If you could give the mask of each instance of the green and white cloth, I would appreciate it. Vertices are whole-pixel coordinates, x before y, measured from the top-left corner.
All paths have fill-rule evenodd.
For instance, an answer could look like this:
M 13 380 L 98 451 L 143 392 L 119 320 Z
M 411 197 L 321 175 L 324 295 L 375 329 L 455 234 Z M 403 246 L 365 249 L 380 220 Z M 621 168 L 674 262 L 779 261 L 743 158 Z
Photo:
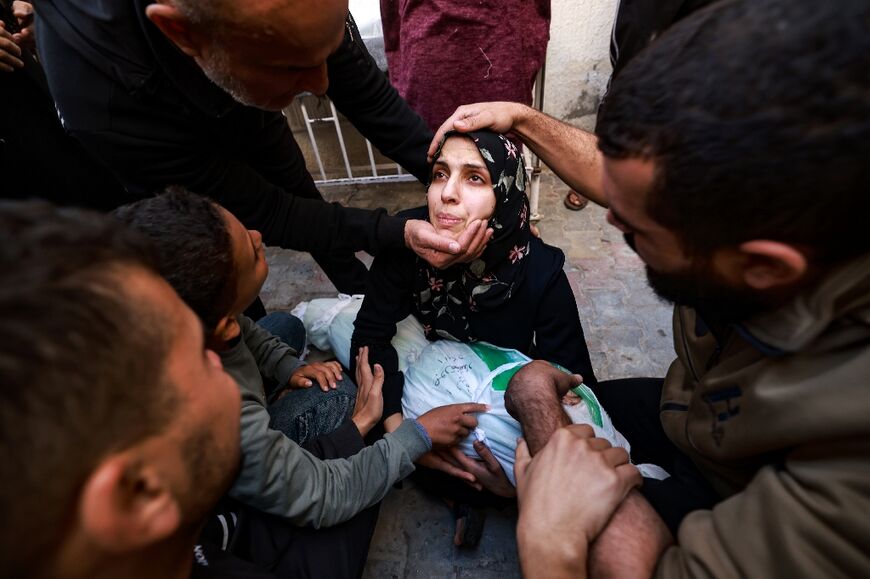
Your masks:
M 449 340 L 428 341 L 425 337 L 423 327 L 412 315 L 398 324 L 392 343 L 398 354 L 399 368 L 404 374 L 403 413 L 406 418 L 415 418 L 435 407 L 455 403 L 476 402 L 489 405 L 490 411 L 478 415 L 478 427 L 460 445 L 461 451 L 472 457 L 478 457 L 472 445 L 475 440 L 484 441 L 498 460 L 513 484 L 513 465 L 517 438 L 522 435 L 521 425 L 505 411 L 504 393 L 513 375 L 532 359 L 517 351 L 498 347 L 484 342 L 462 343 Z M 304 322 L 310 343 L 322 350 L 331 350 L 345 367 L 349 367 L 349 354 L 354 320 L 362 302 L 361 296 L 339 296 L 339 298 L 317 299 L 300 305 L 292 312 Z M 590 424 L 598 436 L 630 452 L 630 445 L 617 430 L 591 390 L 583 384 L 573 390 L 583 400 L 575 405 L 565 405 L 564 409 L 574 423 Z M 668 474 L 653 465 L 641 465 L 642 474 L 654 478 L 665 478 Z

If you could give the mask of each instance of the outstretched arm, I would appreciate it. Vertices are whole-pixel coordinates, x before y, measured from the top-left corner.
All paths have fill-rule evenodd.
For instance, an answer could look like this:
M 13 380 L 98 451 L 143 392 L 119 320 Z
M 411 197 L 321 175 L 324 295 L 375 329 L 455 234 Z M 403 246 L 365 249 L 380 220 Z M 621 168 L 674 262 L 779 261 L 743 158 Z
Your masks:
M 580 384 L 583 380 L 580 376 L 568 374 L 543 361 L 535 360 L 518 371 L 511 380 L 505 394 L 505 409 L 522 425 L 526 442 L 532 455 L 540 451 L 558 429 L 571 424 L 561 405 L 561 399 L 571 388 Z
M 601 187 L 603 157 L 597 147 L 597 137 L 593 134 L 560 121 L 530 107 L 516 103 L 506 102 L 489 102 L 461 106 L 438 129 L 428 151 L 429 158 L 433 155 L 444 134 L 450 130 L 465 132 L 487 128 L 501 133 L 514 132 L 548 166 L 569 186 L 600 205 L 608 206 Z
M 607 467 L 623 465 L 616 459 L 628 461 L 628 456 L 623 449 L 613 449 L 604 439 L 592 439 L 592 428 L 587 425 L 571 425 L 560 404 L 561 397 L 572 387 L 579 383 L 579 378 L 565 373 L 545 362 L 535 361 L 520 370 L 511 381 L 505 399 L 507 410 L 522 423 L 527 441 L 518 446 L 517 464 L 530 462 L 530 456 L 539 453 L 545 464 L 557 460 L 562 464 L 548 466 L 548 471 L 534 487 L 541 494 L 552 493 L 559 506 L 541 503 L 527 510 L 526 525 L 518 528 L 518 540 L 528 543 L 527 561 L 541 560 L 545 555 L 553 560 L 553 568 L 545 570 L 548 577 L 576 576 L 588 566 L 593 577 L 649 577 L 661 554 L 673 540 L 661 519 L 639 493 L 632 491 L 620 505 L 626 494 L 618 483 L 628 479 L 614 480 Z M 556 516 L 574 516 L 572 534 L 558 535 L 566 538 L 561 545 L 553 545 L 551 538 L 540 539 L 537 534 L 549 525 L 569 525 Z M 584 510 L 584 501 L 616 501 L 609 512 Z M 542 577 L 530 563 L 523 566 L 524 577 Z M 567 445 L 565 431 L 572 433 L 574 445 Z M 611 462 L 602 464 L 600 452 L 606 452 Z M 633 481 L 637 470 L 628 463 Z M 587 491 L 592 495 L 597 492 L 617 494 L 585 496 Z M 570 472 L 559 469 L 577 463 Z M 522 496 L 519 477 L 517 473 L 518 493 Z M 580 531 L 587 532 L 585 542 Z M 521 502 L 521 522 L 524 507 Z

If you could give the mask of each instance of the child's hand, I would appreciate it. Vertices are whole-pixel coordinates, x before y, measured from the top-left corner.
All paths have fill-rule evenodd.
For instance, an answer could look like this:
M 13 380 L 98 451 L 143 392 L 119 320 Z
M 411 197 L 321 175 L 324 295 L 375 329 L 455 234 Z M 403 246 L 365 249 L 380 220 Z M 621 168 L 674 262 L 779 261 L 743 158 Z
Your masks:
M 434 448 L 441 448 L 457 444 L 467 437 L 471 430 L 477 427 L 477 419 L 473 414 L 489 411 L 489 407 L 483 404 L 475 403 L 458 403 L 435 408 L 420 416 L 417 420 L 428 433 Z
M 382 367 L 376 363 L 373 374 L 368 359 L 368 348 L 364 347 L 359 350 L 356 367 L 356 380 L 358 388 L 354 411 L 352 419 L 362 436 L 366 435 L 369 431 L 381 418 L 383 411 L 383 394 L 384 372 Z
M 342 370 L 340 364 L 334 360 L 327 362 L 317 362 L 302 366 L 293 372 L 288 383 L 289 388 L 293 389 L 310 388 L 313 384 L 313 380 L 317 381 L 321 389 L 326 392 L 330 389 L 336 389 L 338 381 L 342 380 Z

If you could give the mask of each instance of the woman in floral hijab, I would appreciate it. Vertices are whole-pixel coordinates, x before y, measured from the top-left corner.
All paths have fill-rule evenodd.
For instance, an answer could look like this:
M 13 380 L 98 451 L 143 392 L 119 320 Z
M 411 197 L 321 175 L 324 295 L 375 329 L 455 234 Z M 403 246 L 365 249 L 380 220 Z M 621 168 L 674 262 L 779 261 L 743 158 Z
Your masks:
M 462 138 L 458 133 L 448 133 L 434 157 L 436 166 L 446 141 L 452 136 L 471 140 L 478 149 L 490 176 L 495 197 L 495 207 L 487 225 L 494 230 L 493 236 L 480 258 L 468 264 L 456 265 L 445 270 L 437 270 L 424 260 L 417 258 L 414 291 L 415 315 L 423 325 L 429 340 L 443 338 L 466 342 L 478 340 L 467 321 L 466 312 L 495 309 L 511 298 L 514 289 L 524 276 L 527 255 L 530 247 L 529 203 L 525 190 L 525 173 L 522 158 L 517 146 L 502 135 L 486 132 L 473 132 Z M 429 207 L 429 219 L 434 225 L 437 220 L 432 214 L 432 203 Z M 430 190 L 437 181 L 430 182 Z
M 556 363 L 583 376 L 586 385 L 596 384 L 573 293 L 563 269 L 565 255 L 557 248 L 546 245 L 530 233 L 529 210 L 522 157 L 516 145 L 502 135 L 484 131 L 464 134 L 448 133 L 434 159 L 426 206 L 404 212 L 409 218 L 428 219 L 438 233 L 456 238 L 476 219 L 486 219 L 494 234 L 480 258 L 439 271 L 405 248 L 379 253 L 370 270 L 365 298 L 356 319 L 350 358 L 353 367 L 358 349 L 367 345 L 369 362 L 384 367 L 384 427 L 389 433 L 401 424 L 403 375 L 398 369 L 397 355 L 391 344 L 397 323 L 412 313 L 422 324 L 429 340 L 484 341 Z M 451 476 L 433 477 L 430 470 L 427 485 L 463 503 L 492 504 L 491 495 L 480 493 Z M 456 465 L 433 451 L 418 460 L 418 464 L 457 475 Z

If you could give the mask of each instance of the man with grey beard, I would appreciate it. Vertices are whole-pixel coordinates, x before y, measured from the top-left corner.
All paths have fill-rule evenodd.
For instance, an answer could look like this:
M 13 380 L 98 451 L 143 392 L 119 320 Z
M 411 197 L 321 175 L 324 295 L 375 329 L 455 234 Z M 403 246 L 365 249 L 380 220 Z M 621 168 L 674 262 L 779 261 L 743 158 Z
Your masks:
M 382 210 L 351 209 L 323 202 L 281 111 L 299 93 L 327 94 L 347 118 L 377 147 L 423 181 L 426 175 L 425 151 L 432 133 L 393 89 L 365 49 L 344 0 L 326 0 L 313 7 L 301 0 L 260 0 L 249 2 L 174 0 L 108 0 L 96 3 L 67 0 L 45 0 L 37 5 L 38 41 L 53 97 L 65 128 L 114 171 L 129 193 L 118 205 L 146 196 L 173 183 L 211 197 L 234 213 L 247 227 L 261 231 L 266 244 L 310 252 L 340 292 L 359 293 L 364 289 L 365 268 L 353 254 L 360 249 L 374 254 L 384 248 L 406 245 L 438 267 L 476 255 L 489 234 L 480 222 L 458 243 L 435 234 L 428 222 L 392 218 Z M 70 183 L 71 188 L 87 188 L 87 183 Z

